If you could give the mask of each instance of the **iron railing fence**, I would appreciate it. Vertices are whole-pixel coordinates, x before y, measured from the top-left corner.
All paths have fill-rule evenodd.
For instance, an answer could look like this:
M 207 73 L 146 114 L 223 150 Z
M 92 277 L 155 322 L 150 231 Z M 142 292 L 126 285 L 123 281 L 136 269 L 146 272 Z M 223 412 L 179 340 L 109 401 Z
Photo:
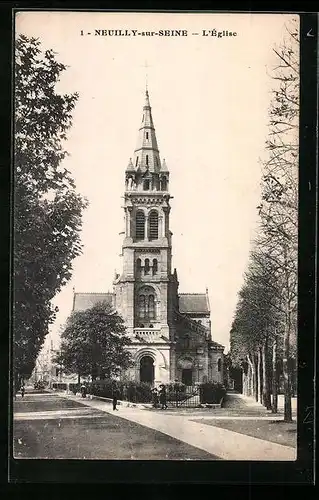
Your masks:
M 201 395 L 200 388 L 197 384 L 196 386 L 185 386 L 181 388 L 175 389 L 173 388 L 167 391 L 167 407 L 182 407 L 187 408 L 193 407 L 193 408 L 201 406 Z

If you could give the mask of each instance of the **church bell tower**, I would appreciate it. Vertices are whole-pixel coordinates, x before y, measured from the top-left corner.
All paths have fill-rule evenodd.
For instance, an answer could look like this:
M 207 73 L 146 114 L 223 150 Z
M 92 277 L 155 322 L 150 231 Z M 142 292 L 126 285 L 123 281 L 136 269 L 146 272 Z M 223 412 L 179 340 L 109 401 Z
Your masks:
M 174 323 L 173 318 L 174 296 L 174 279 L 176 278 L 171 269 L 172 244 L 169 223 L 170 208 L 169 175 L 165 160 L 161 160 L 156 137 L 148 91 L 146 90 L 145 101 L 136 149 L 126 168 L 125 175 L 124 207 L 125 217 L 125 233 L 122 247 L 123 267 L 122 274 L 114 281 L 116 306 L 124 318 L 128 333 L 131 337 L 133 342 L 146 348 L 150 343 L 159 348 L 169 349 L 174 339 Z

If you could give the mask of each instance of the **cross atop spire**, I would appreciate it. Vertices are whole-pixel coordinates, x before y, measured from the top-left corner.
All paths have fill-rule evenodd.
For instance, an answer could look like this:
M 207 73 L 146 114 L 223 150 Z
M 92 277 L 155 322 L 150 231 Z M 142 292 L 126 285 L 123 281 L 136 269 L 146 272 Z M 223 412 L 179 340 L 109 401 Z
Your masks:
M 146 72 L 145 76 L 146 82 L 146 93 L 148 93 L 148 64 L 146 59 L 144 67 L 146 68 Z

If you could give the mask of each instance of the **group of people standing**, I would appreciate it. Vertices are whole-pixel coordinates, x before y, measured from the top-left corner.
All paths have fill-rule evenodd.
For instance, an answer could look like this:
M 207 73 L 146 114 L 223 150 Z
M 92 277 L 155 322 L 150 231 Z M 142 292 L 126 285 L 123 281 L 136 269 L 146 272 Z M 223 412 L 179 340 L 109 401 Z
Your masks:
M 160 390 L 158 391 L 157 387 L 152 390 L 153 398 L 153 407 L 158 409 L 159 405 L 161 409 L 166 409 L 168 408 L 167 404 L 166 389 L 165 385 L 161 384 L 160 386 Z

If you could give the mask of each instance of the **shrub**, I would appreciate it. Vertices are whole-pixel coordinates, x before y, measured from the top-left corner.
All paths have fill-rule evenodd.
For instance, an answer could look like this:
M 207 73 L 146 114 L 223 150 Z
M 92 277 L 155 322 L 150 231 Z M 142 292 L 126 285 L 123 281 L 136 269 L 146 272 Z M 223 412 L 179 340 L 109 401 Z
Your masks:
M 152 402 L 152 389 L 150 385 L 146 383 L 130 381 L 124 387 L 124 396 L 128 401 L 136 403 L 148 403 Z
M 123 383 L 109 379 L 106 380 L 100 380 L 94 381 L 88 384 L 85 384 L 87 388 L 88 393 L 96 396 L 108 398 L 112 398 L 114 386 L 119 393 L 119 399 L 122 399 L 123 391 Z
M 65 383 L 53 383 L 52 386 L 53 389 L 60 390 L 67 390 L 67 384 Z
M 226 395 L 226 390 L 224 386 L 220 383 L 216 382 L 207 382 L 209 383 L 204 383 L 200 385 L 200 400 L 201 404 L 219 404 Z
M 115 380 L 109 380 L 98 380 L 87 384 L 87 388 L 89 393 L 96 396 L 108 398 L 112 398 L 113 394 L 113 389 L 115 386 L 119 394 L 119 399 L 125 400 L 136 403 L 148 403 L 152 401 L 152 389 L 150 385 L 146 383 L 142 383 L 133 381 L 126 382 Z
M 80 385 L 76 383 L 70 383 L 69 386 L 69 390 L 74 393 L 79 392 L 80 389 Z
M 38 381 L 34 383 L 34 389 L 39 390 L 44 390 L 47 385 L 48 384 L 43 381 Z

